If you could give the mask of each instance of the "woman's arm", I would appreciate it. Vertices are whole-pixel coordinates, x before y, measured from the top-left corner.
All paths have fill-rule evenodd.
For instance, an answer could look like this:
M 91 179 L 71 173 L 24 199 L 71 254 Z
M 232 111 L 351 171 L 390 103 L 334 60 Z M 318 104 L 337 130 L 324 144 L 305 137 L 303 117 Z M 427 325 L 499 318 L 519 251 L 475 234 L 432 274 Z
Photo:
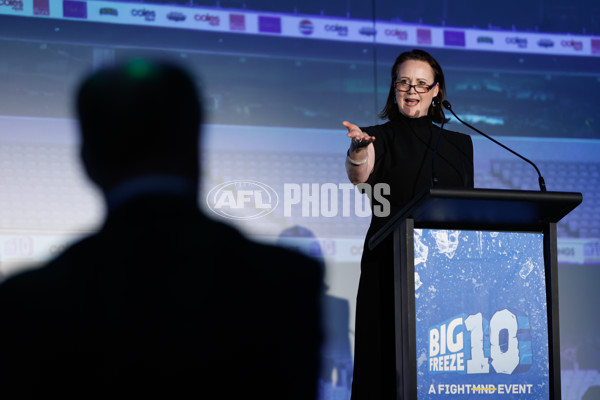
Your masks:
M 353 139 L 348 151 L 345 163 L 348 179 L 355 185 L 366 182 L 372 172 L 375 160 L 375 153 L 373 143 L 375 137 L 371 136 L 364 132 L 357 126 L 345 120 L 343 124 L 348 130 L 347 136 Z

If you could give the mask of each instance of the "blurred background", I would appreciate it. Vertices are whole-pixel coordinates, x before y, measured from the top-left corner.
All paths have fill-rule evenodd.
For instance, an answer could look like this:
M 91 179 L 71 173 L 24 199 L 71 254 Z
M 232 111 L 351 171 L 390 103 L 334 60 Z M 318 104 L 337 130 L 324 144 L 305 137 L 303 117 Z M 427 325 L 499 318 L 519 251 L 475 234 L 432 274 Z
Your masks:
M 596 96 L 600 91 L 600 4 L 592 0 L 511 0 L 484 4 L 470 0 L 302 0 L 78 1 L 14 0 L 0 2 L 0 270 L 2 277 L 32 267 L 60 253 L 68 244 L 95 230 L 106 212 L 98 191 L 87 180 L 78 162 L 77 130 L 72 101 L 77 84 L 90 70 L 136 56 L 177 60 L 193 73 L 203 94 L 206 113 L 203 144 L 203 180 L 200 206 L 209 214 L 233 224 L 256 240 L 278 243 L 323 259 L 326 265 L 328 339 L 323 354 L 325 366 L 321 386 L 322 399 L 349 399 L 352 369 L 354 311 L 363 242 L 369 222 L 367 200 L 348 185 L 343 163 L 349 143 L 342 120 L 365 126 L 377 124 L 390 86 L 390 69 L 398 53 L 418 47 L 430 52 L 441 63 L 447 79 L 447 97 L 458 116 L 536 163 L 545 179 L 548 190 L 582 192 L 584 202 L 558 224 L 560 331 L 563 399 L 581 399 L 600 383 L 600 296 L 596 287 L 600 279 L 600 117 Z M 475 187 L 484 188 L 538 190 L 535 169 L 451 118 L 446 128 L 472 135 L 475 149 Z M 243 189 L 270 192 L 268 214 L 257 217 L 251 206 L 215 210 L 215 194 Z

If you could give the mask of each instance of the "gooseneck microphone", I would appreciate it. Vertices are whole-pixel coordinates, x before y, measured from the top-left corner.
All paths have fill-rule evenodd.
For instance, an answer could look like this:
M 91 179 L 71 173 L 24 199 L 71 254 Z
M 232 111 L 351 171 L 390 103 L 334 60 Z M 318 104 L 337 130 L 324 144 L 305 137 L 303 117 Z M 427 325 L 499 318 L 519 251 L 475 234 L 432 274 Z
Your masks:
M 432 186 L 437 186 L 439 182 L 438 178 L 435 171 L 435 161 L 437 154 L 438 149 L 442 134 L 445 121 L 445 117 L 442 109 L 441 109 L 443 117 L 442 121 L 436 141 L 434 149 L 432 155 L 431 165 L 432 177 Z M 434 96 L 432 100 L 432 105 L 435 107 L 439 107 L 441 103 L 438 96 Z
M 483 136 L 505 149 L 517 156 L 528 163 L 534 167 L 538 175 L 538 181 L 541 192 L 546 192 L 546 187 L 544 179 L 541 174 L 537 166 L 533 162 L 514 151 L 491 137 L 477 129 L 472 126 L 459 118 L 456 114 L 452 109 L 451 104 L 446 100 L 442 101 L 442 105 L 452 113 L 460 122 Z

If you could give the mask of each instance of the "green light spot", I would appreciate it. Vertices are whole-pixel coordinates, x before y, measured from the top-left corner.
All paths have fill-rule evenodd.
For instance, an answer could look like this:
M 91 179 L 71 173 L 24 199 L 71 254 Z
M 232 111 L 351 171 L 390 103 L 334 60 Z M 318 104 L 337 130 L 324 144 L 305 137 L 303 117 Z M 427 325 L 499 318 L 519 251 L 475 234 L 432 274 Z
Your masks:
M 152 74 L 152 65 L 145 60 L 140 59 L 136 59 L 131 61 L 127 67 L 127 72 L 131 78 L 138 79 L 142 79 L 150 77 Z

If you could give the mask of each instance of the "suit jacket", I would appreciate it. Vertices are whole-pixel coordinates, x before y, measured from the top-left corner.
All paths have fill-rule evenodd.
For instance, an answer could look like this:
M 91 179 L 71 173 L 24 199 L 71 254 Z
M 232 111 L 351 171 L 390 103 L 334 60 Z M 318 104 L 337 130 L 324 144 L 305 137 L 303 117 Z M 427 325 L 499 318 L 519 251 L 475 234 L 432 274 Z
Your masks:
M 278 248 L 252 242 L 230 227 L 207 218 L 198 209 L 194 199 L 168 195 L 138 197 L 111 212 L 99 232 L 77 243 L 43 268 L 23 273 L 0 284 L 0 302 L 5 312 L 1 329 L 0 372 L 4 390 L 14 389 L 20 394 L 16 398 L 47 398 L 54 394 L 61 398 L 143 398 L 147 395 L 194 398 L 244 398 L 252 395 L 262 399 L 315 399 L 321 337 L 320 312 L 323 278 L 322 265 L 302 255 Z

